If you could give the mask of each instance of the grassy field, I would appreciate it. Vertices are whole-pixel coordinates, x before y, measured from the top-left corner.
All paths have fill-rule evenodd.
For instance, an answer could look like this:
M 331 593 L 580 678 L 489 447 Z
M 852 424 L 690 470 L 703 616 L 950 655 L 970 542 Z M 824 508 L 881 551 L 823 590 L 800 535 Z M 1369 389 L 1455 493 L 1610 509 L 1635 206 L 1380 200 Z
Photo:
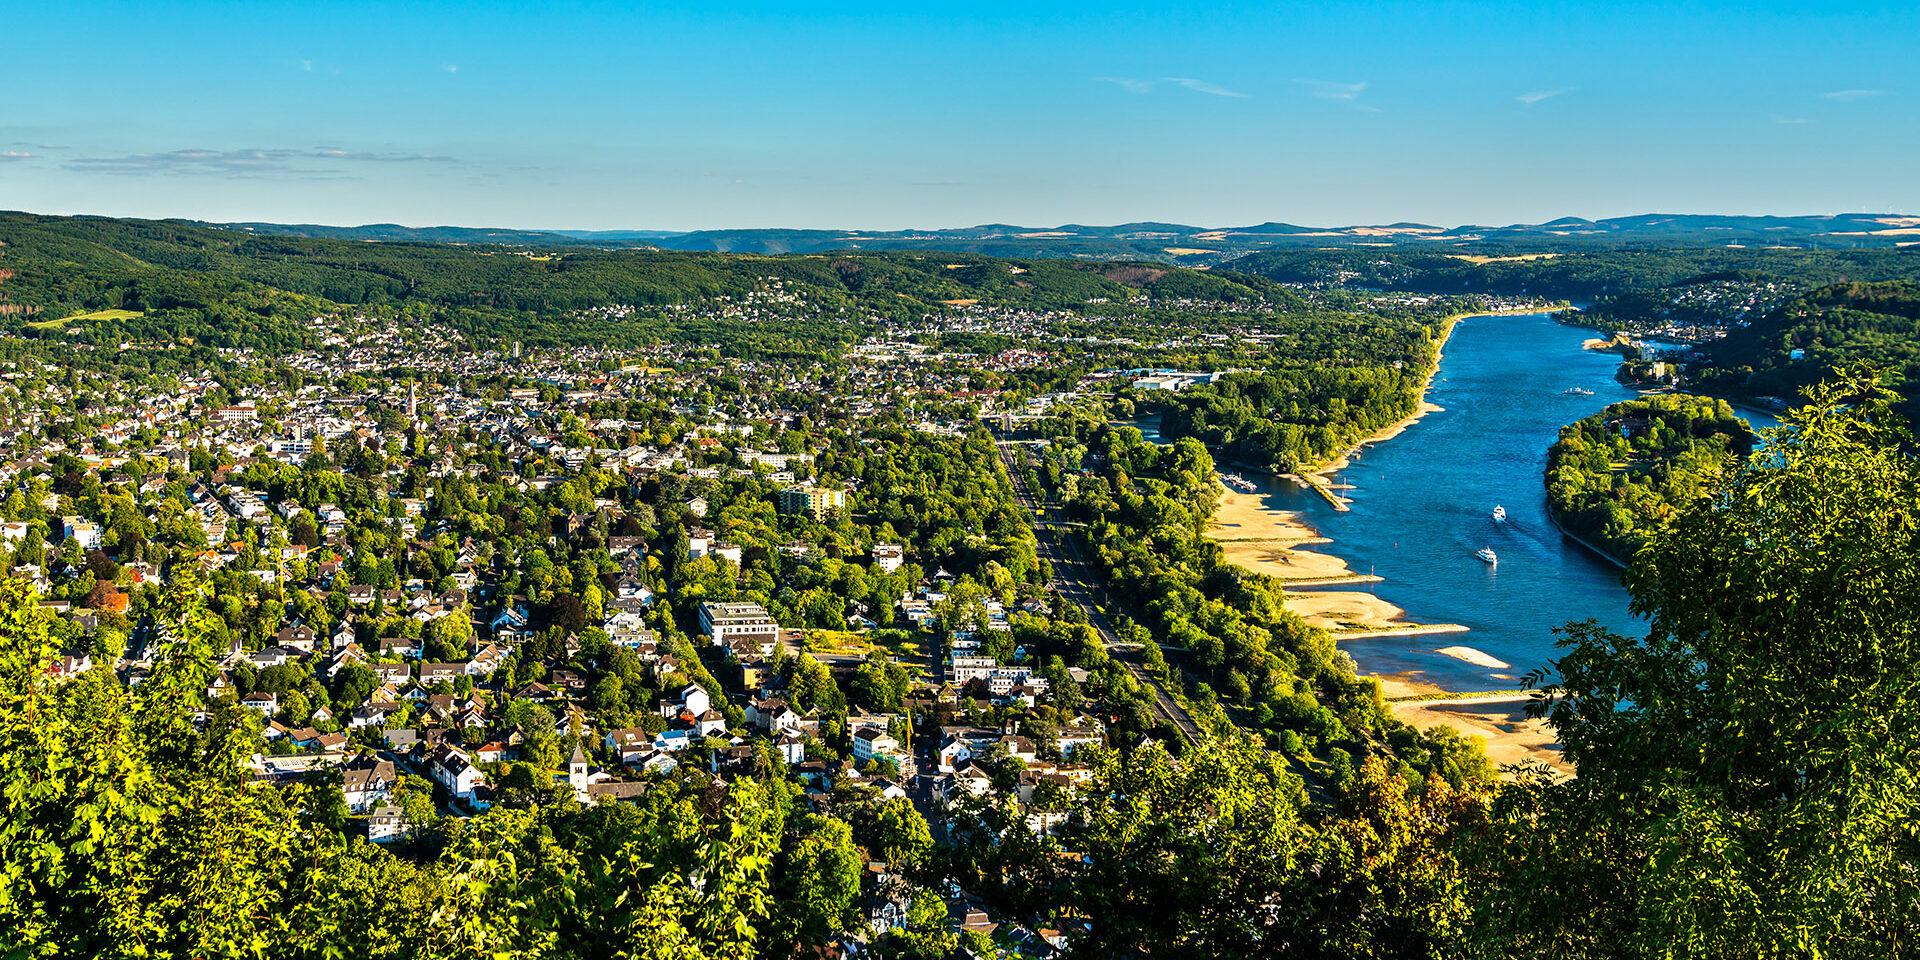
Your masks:
M 130 319 L 142 316 L 142 312 L 117 309 L 108 309 L 63 318 L 32 322 L 28 326 L 40 329 L 62 329 L 71 323 L 91 320 L 110 321 Z

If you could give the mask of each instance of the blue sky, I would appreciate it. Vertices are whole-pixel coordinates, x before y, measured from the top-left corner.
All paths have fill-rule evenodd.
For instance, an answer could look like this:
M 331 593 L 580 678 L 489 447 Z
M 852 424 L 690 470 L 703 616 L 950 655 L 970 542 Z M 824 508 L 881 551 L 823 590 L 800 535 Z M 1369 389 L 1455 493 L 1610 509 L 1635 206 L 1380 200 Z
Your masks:
M 1656 212 L 1809 213 L 1920 208 L 1920 3 L 1210 3 L 730 4 L 717 14 L 657 4 L 0 3 L 7 49 L 0 70 L 0 207 L 41 212 L 338 223 L 386 222 L 539 228 L 906 227 L 1159 220 L 1221 226 L 1276 220 L 1323 225 L 1411 220 L 1449 225 Z

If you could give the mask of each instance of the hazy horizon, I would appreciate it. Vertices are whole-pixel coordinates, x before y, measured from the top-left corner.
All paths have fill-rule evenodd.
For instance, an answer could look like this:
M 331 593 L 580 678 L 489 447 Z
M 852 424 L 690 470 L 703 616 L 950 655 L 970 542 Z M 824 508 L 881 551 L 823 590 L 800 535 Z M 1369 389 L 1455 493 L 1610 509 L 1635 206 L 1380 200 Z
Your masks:
M 1300 5 L 977 5 L 955 13 L 748 3 L 713 13 L 585 3 L 554 11 L 492 2 L 394 10 L 380 5 L 47 5 L 10 12 L 11 51 L 0 72 L 13 96 L 0 126 L 0 207 L 55 213 L 316 224 L 567 224 L 562 229 L 939 229 L 928 224 L 1173 222 L 1189 224 L 1538 223 L 1570 215 L 1593 219 L 1677 210 L 1766 215 L 1920 209 L 1920 186 L 1904 159 L 1920 149 L 1910 98 L 1920 87 L 1920 61 L 1909 55 L 1920 9 L 1891 3 L 1512 4 L 1476 0 L 1331 8 Z
M 1920 219 L 1920 215 L 1903 211 L 1840 210 L 1808 213 L 1761 213 L 1643 210 L 1599 217 L 1570 214 L 1533 221 L 1509 221 L 1473 220 L 1454 223 L 1418 221 L 1406 218 L 1367 221 L 1309 222 L 1273 217 L 1234 223 L 1206 223 L 1164 218 L 1125 220 L 1076 219 L 1057 223 L 998 221 L 938 225 L 926 224 L 882 228 L 856 224 L 797 225 L 776 223 L 751 225 L 719 224 L 672 229 L 643 225 L 606 227 L 536 226 L 503 223 L 405 222 L 396 220 L 338 221 L 308 221 L 251 219 L 219 220 L 188 216 L 147 217 L 130 214 L 78 211 L 18 210 L 32 215 L 89 216 L 125 219 L 188 220 L 227 225 L 262 224 L 340 228 L 346 229 L 386 226 L 417 230 L 442 228 L 506 230 L 531 233 L 574 234 L 652 233 L 673 235 L 704 232 L 778 230 L 865 233 L 909 233 L 919 231 L 961 231 L 996 226 L 1049 229 L 1073 226 L 1104 229 L 1140 224 L 1155 224 L 1225 230 L 1256 227 L 1271 223 L 1315 229 L 1408 225 L 1448 229 L 1535 226 L 1569 218 L 1591 222 L 1643 216 L 1756 218 L 1790 219 L 1840 217 L 1852 215 Z

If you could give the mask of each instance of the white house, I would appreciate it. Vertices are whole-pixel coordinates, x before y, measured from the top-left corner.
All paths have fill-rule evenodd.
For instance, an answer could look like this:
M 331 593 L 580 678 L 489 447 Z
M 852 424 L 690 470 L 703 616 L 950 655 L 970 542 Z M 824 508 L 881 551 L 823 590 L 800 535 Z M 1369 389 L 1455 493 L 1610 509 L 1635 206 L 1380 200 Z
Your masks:
M 381 799 L 368 810 L 368 840 L 377 843 L 385 843 L 400 839 L 406 835 L 407 827 L 405 816 L 400 807 Z
M 867 761 L 883 757 L 892 761 L 903 776 L 912 776 L 914 771 L 913 759 L 897 740 L 883 729 L 869 727 L 858 731 L 852 737 L 853 752 L 857 761 L 864 765 Z
M 792 733 L 782 733 L 774 741 L 775 750 L 788 765 L 798 764 L 805 760 L 805 750 L 806 740 Z
M 355 813 L 366 813 L 377 804 L 391 798 L 392 788 L 398 780 L 393 762 L 366 757 L 350 762 L 342 771 L 342 789 L 345 800 L 350 810 Z
M 63 538 L 76 542 L 85 549 L 96 549 L 101 546 L 102 536 L 97 526 L 83 518 L 74 516 L 69 516 L 62 519 Z
M 689 684 L 675 694 L 663 698 L 660 708 L 661 716 L 670 720 L 679 716 L 683 711 L 697 718 L 711 710 L 711 702 L 709 694 L 698 684 Z
M 473 799 L 474 789 L 486 782 L 485 775 L 472 764 L 465 753 L 443 742 L 427 758 L 427 768 L 430 776 L 456 798 L 468 800 Z

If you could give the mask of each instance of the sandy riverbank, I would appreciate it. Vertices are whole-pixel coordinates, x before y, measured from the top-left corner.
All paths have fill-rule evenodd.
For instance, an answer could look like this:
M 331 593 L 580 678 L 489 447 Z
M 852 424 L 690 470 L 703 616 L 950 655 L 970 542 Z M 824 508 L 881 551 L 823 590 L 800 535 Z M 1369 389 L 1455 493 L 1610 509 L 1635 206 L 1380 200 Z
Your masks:
M 1225 489 L 1206 533 L 1221 544 L 1225 559 L 1246 570 L 1276 578 L 1286 584 L 1324 586 L 1373 582 L 1379 578 L 1352 571 L 1341 558 L 1302 548 L 1330 542 L 1293 512 L 1266 507 L 1263 495 Z M 1290 587 L 1286 592 L 1287 608 L 1308 623 L 1334 633 L 1390 631 L 1416 626 L 1405 619 L 1405 610 L 1365 591 L 1344 589 L 1312 590 Z
M 1370 435 L 1333 460 L 1315 470 L 1307 471 L 1306 481 L 1319 484 L 1328 489 L 1352 489 L 1349 485 L 1332 483 L 1331 475 L 1347 468 L 1353 455 L 1359 452 L 1362 448 L 1394 438 L 1431 413 L 1443 412 L 1444 408 L 1422 399 L 1419 403 L 1415 413 Z M 1339 498 L 1342 503 L 1347 502 L 1345 498 Z M 1433 377 L 1429 374 L 1429 386 Z
M 1486 755 L 1497 767 L 1531 760 L 1545 762 L 1563 776 L 1572 776 L 1574 771 L 1562 754 L 1553 731 L 1545 721 L 1526 717 L 1525 708 L 1530 698 L 1524 694 L 1501 694 L 1483 697 L 1398 702 L 1389 705 L 1392 714 L 1401 721 L 1422 730 L 1437 724 L 1445 725 L 1464 735 L 1484 737 Z
M 1329 542 L 1295 513 L 1266 507 L 1262 495 L 1224 490 L 1207 533 L 1220 543 L 1228 562 L 1294 585 L 1285 589 L 1287 609 L 1339 639 L 1394 634 L 1420 628 L 1404 619 L 1406 611 L 1360 589 L 1311 590 L 1302 586 L 1378 579 L 1354 574 L 1340 558 L 1302 548 Z M 1542 722 L 1524 717 L 1525 696 L 1501 696 L 1389 703 L 1395 717 L 1421 730 L 1440 723 L 1465 736 L 1483 738 L 1487 755 L 1496 766 L 1537 759 L 1570 776 L 1572 771 L 1561 758 L 1553 732 Z M 1417 671 L 1379 676 L 1383 696 L 1390 700 L 1449 692 Z M 1507 663 L 1471 646 L 1453 644 L 1431 651 L 1490 670 L 1511 670 Z M 1518 684 L 1508 673 L 1489 673 L 1489 684 Z M 1451 633 L 1467 631 L 1459 625 L 1430 625 Z

